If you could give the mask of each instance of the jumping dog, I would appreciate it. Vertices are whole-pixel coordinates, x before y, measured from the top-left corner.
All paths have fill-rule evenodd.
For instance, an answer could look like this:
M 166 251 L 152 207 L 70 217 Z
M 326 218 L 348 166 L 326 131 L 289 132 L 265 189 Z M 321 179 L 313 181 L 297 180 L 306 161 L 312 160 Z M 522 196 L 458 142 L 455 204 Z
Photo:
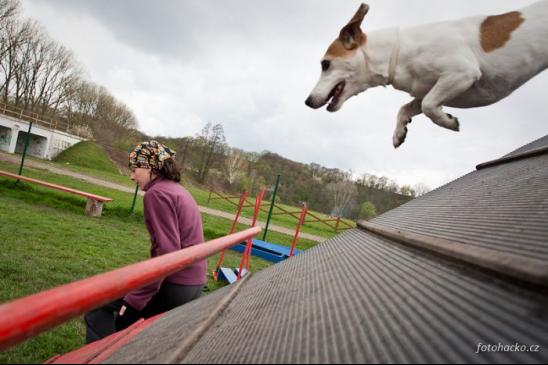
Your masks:
M 310 107 L 316 109 L 328 103 L 327 110 L 333 112 L 338 111 L 347 99 L 372 87 L 390 85 L 411 95 L 413 100 L 401 107 L 398 114 L 396 128 L 393 135 L 393 144 L 396 148 L 404 142 L 412 117 L 423 113 L 439 126 L 459 132 L 459 122 L 457 118 L 443 112 L 442 106 L 462 108 L 478 107 L 492 104 L 506 97 L 527 81 L 548 67 L 548 0 L 543 0 L 519 10 L 492 16 L 474 16 L 455 21 L 441 22 L 406 29 L 392 28 L 363 33 L 360 26 L 369 9 L 368 5 L 362 4 L 350 22 L 342 28 L 338 37 L 328 48 L 321 61 L 322 70 L 320 79 L 305 103 Z

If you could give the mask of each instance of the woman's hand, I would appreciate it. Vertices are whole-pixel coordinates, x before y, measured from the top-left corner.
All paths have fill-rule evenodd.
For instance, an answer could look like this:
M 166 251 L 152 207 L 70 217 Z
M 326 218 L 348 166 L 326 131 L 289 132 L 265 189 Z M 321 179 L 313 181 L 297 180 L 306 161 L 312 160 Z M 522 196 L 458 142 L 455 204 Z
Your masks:
M 116 331 L 122 330 L 130 326 L 142 317 L 141 312 L 136 310 L 128 304 L 124 303 L 121 308 L 115 320 L 115 327 Z

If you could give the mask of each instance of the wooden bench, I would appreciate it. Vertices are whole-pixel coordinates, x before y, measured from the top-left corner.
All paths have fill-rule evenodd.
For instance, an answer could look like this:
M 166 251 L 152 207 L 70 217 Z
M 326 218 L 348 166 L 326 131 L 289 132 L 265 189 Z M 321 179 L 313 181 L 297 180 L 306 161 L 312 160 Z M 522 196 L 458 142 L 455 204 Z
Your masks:
M 111 202 L 113 199 L 96 195 L 62 186 L 31 178 L 12 173 L 6 171 L 0 170 L 0 176 L 3 176 L 43 186 L 45 187 L 62 191 L 85 197 L 87 198 L 87 202 L 85 212 L 86 215 L 94 217 L 99 217 L 102 213 L 103 203 L 107 202 Z

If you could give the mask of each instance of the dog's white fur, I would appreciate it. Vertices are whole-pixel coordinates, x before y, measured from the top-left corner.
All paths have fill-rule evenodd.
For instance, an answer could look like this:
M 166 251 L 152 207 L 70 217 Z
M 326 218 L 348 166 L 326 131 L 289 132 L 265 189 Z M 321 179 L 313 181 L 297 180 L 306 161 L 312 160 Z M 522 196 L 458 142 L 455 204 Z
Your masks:
M 548 67 L 548 0 L 542 0 L 520 10 L 520 24 L 509 34 L 510 38 L 495 49 L 487 51 L 482 47 L 480 29 L 487 16 L 475 16 L 455 21 L 430 24 L 407 29 L 385 29 L 361 34 L 360 25 L 369 7 L 363 3 L 354 17 L 342 30 L 337 42 L 345 47 L 325 54 L 323 62 L 329 61 L 329 67 L 323 71 L 319 81 L 305 103 L 313 108 L 319 108 L 333 98 L 327 110 L 337 111 L 347 99 L 371 87 L 391 84 L 394 88 L 409 93 L 414 99 L 400 109 L 393 138 L 394 147 L 401 145 L 405 140 L 408 124 L 413 116 L 423 113 L 438 125 L 456 131 L 460 130 L 458 119 L 442 111 L 442 106 L 468 108 L 488 105 L 496 102 L 507 96 L 531 78 Z M 344 88 L 338 97 L 332 97 L 335 89 L 344 80 Z

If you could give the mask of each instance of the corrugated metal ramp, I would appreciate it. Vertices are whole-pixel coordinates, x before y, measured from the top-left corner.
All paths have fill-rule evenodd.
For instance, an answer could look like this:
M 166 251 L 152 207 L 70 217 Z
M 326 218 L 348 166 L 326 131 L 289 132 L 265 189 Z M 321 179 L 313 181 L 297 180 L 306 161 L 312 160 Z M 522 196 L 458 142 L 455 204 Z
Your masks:
M 353 363 L 376 362 L 540 362 L 548 360 L 548 301 L 546 296 L 498 280 L 463 266 L 417 250 L 407 248 L 356 229 L 345 233 L 299 256 L 256 274 L 245 284 L 240 293 L 217 320 L 179 361 L 186 363 Z M 216 292 L 202 300 L 174 311 L 140 334 L 140 338 L 117 353 L 107 362 L 167 362 L 177 348 L 192 332 L 194 321 L 211 312 L 224 293 Z M 478 344 L 536 344 L 543 347 L 543 353 L 493 353 L 475 354 Z
M 107 363 L 155 363 L 170 362 L 193 363 L 457 363 L 548 363 L 548 281 L 544 282 L 548 266 L 548 154 L 541 153 L 511 161 L 501 161 L 472 173 L 373 220 L 371 226 L 380 227 L 382 235 L 361 229 L 353 229 L 331 239 L 304 253 L 251 276 L 236 286 L 227 287 L 166 314 L 108 359 Z M 524 269 L 533 276 L 513 275 L 530 263 L 531 269 Z M 547 137 L 535 144 L 533 150 L 547 146 Z M 494 346 L 497 351 L 477 352 L 484 345 Z M 522 351 L 505 351 L 504 346 L 517 345 Z M 453 247 L 462 249 L 457 255 Z

